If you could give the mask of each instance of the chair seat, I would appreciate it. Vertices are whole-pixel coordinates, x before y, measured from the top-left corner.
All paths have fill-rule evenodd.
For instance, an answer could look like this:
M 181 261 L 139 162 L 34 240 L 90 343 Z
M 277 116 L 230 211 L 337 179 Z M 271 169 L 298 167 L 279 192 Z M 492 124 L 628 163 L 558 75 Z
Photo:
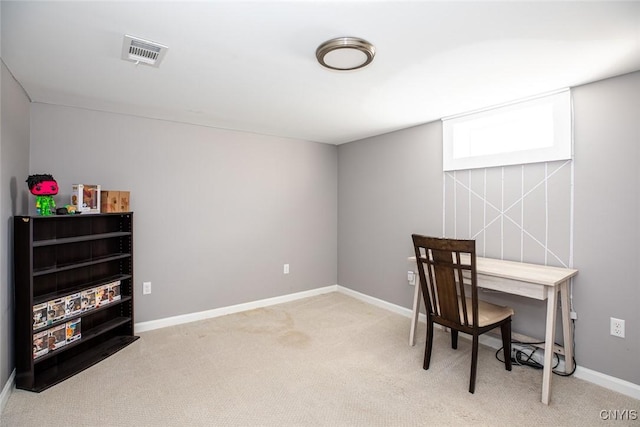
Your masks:
M 499 322 L 514 314 L 514 310 L 512 308 L 498 305 L 487 302 L 486 301 L 478 300 L 478 313 L 479 321 L 478 326 L 482 327 Z M 472 298 L 466 298 L 466 303 L 468 314 L 469 323 L 473 324 L 472 303 Z M 460 313 L 461 318 L 464 318 L 462 302 L 459 303 Z

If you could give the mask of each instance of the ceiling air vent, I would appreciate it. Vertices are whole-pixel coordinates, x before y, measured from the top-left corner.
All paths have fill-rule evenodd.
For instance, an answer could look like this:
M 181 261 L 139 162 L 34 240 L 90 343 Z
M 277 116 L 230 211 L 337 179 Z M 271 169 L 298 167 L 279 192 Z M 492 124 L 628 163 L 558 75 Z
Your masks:
M 169 47 L 154 42 L 135 37 L 126 34 L 124 37 L 122 52 L 122 59 L 140 64 L 139 63 L 158 67 L 165 55 Z

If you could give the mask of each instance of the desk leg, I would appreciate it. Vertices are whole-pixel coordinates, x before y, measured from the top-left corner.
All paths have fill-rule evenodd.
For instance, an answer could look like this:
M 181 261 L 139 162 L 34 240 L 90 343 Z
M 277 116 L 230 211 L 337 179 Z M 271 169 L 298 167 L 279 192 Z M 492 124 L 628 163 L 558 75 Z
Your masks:
M 550 393 L 552 374 L 552 364 L 554 351 L 556 314 L 556 309 L 558 288 L 552 287 L 548 291 L 546 322 L 545 345 L 542 390 L 542 403 L 549 405 Z
M 421 295 L 421 289 L 420 280 L 418 275 L 416 275 L 414 296 L 412 316 L 411 321 L 409 341 L 410 346 L 415 346 L 415 333 L 417 326 L 419 316 L 419 312 Z
M 565 373 L 572 372 L 574 368 L 573 351 L 574 351 L 573 344 L 573 330 L 571 326 L 570 314 L 569 293 L 568 289 L 569 281 L 567 280 L 560 285 L 562 310 L 563 332 L 563 344 L 565 356 Z

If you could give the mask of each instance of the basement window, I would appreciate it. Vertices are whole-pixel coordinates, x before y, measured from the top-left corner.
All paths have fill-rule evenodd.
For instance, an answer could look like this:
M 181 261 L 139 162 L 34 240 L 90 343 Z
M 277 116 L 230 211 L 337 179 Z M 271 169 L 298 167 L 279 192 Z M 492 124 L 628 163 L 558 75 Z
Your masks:
M 543 96 L 494 108 L 443 119 L 443 170 L 448 171 L 572 159 L 571 99 L 569 89 Z

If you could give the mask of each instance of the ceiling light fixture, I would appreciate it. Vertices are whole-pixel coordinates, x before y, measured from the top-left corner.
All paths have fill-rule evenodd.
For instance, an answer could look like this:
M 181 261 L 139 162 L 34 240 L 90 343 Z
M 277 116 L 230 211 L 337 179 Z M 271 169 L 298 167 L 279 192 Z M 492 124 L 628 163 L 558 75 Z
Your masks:
M 354 37 L 339 37 L 325 42 L 318 47 L 316 51 L 316 57 L 319 63 L 323 66 L 330 69 L 342 71 L 356 70 L 362 68 L 371 63 L 375 55 L 375 47 L 370 43 L 365 40 Z

